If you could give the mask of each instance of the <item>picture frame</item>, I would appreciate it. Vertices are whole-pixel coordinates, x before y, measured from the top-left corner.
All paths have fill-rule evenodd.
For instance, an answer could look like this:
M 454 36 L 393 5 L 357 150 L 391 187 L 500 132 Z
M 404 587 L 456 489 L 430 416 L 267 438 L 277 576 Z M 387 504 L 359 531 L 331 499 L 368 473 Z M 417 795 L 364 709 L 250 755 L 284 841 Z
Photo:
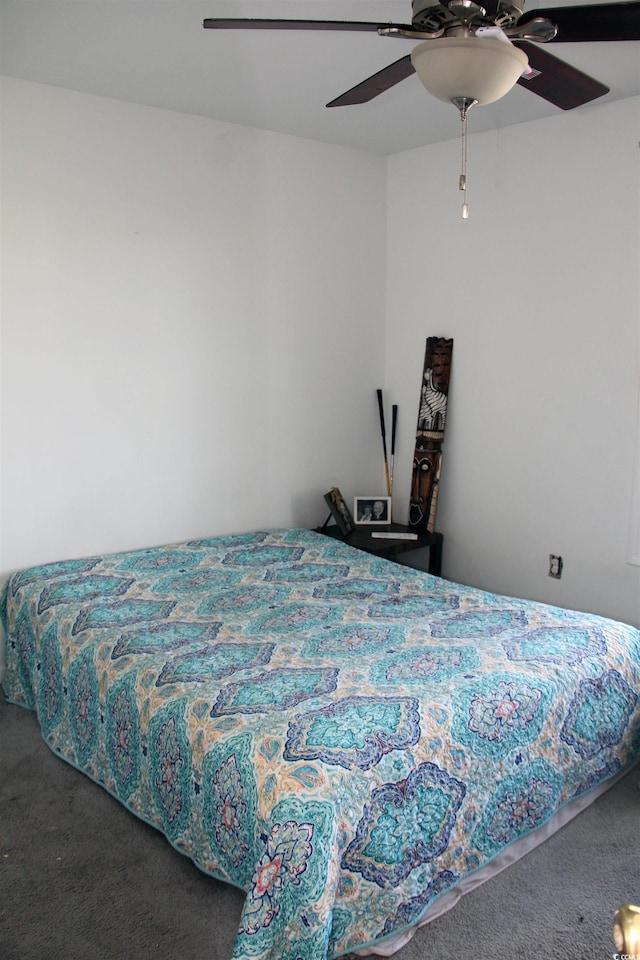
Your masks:
M 334 487 L 323 496 L 337 525 L 343 536 L 346 536 L 355 529 L 355 525 L 354 520 L 338 487 Z
M 391 497 L 387 496 L 356 496 L 354 499 L 354 506 L 353 513 L 356 525 L 388 525 L 391 521 Z

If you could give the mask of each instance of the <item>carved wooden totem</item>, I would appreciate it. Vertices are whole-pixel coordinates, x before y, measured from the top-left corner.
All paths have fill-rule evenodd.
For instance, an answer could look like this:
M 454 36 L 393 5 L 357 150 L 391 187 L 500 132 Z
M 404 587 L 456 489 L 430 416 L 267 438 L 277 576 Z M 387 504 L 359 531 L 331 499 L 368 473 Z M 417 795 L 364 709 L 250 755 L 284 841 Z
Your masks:
M 441 465 L 453 344 L 453 339 L 429 337 L 426 342 L 426 346 L 413 465 L 409 515 L 409 525 L 417 530 L 434 531 Z

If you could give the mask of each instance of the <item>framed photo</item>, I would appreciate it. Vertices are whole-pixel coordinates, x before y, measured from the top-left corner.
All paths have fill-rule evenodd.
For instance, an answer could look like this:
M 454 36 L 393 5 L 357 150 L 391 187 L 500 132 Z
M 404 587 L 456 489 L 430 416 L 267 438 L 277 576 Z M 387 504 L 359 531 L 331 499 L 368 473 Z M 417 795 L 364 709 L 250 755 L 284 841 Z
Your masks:
M 354 498 L 354 515 L 356 524 L 379 525 L 389 524 L 391 521 L 391 498 L 387 496 L 371 497 L 358 496 Z
M 353 518 L 338 488 L 336 486 L 323 496 L 338 527 L 343 535 L 346 536 L 353 531 L 355 527 Z

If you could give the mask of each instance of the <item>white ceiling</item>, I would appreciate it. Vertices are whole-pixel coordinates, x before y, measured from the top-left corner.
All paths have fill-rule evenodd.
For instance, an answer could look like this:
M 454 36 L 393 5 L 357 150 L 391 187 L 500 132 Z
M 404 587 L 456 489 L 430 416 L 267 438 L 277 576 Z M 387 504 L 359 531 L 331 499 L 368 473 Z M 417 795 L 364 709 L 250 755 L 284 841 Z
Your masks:
M 413 41 L 380 37 L 373 33 L 203 30 L 202 20 L 209 16 L 266 17 L 411 22 L 411 0 L 137 0 L 0 0 L 0 67 L 3 74 L 126 101 L 175 110 L 385 154 L 390 154 L 459 136 L 460 120 L 455 108 L 431 98 L 414 75 L 366 105 L 326 109 L 325 103 L 411 50 Z M 610 86 L 611 92 L 595 104 L 640 94 L 640 42 L 556 44 L 547 49 Z M 470 133 L 562 113 L 557 108 L 517 86 L 504 99 L 469 114 Z M 526 9 L 556 4 L 551 1 L 530 0 Z M 595 109 L 589 104 L 579 110 Z

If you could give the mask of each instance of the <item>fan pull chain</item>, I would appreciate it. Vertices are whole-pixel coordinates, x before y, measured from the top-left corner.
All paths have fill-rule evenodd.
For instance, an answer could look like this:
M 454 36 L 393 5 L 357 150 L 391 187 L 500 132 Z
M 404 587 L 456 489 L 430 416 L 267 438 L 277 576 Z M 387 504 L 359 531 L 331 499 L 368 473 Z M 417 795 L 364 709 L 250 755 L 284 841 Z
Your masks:
M 469 210 L 467 202 L 467 182 L 466 178 L 467 168 L 467 109 L 460 110 L 462 125 L 461 152 L 461 173 L 459 179 L 459 189 L 463 192 L 462 215 L 462 219 L 468 219 L 469 214 Z
M 466 180 L 467 164 L 467 115 L 469 110 L 479 102 L 475 99 L 467 97 L 456 97 L 451 101 L 459 110 L 462 123 L 462 169 L 459 180 L 459 188 L 463 193 L 462 215 L 463 219 L 468 219 L 469 211 L 466 198 L 467 184 Z

